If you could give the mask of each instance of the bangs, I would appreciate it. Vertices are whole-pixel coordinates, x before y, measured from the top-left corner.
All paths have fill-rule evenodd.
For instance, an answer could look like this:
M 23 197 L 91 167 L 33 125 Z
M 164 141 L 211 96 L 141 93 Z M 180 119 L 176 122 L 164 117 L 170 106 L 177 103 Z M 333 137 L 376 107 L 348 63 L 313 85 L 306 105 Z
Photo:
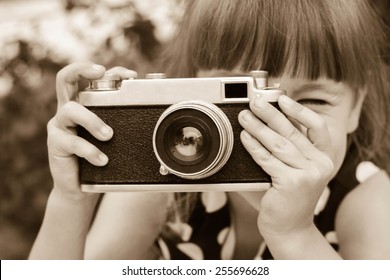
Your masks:
M 368 69 L 376 69 L 370 65 L 378 63 L 380 49 L 376 49 L 380 28 L 367 23 L 371 18 L 373 23 L 375 15 L 369 13 L 370 9 L 358 7 L 365 4 L 360 1 L 272 1 L 263 1 L 247 0 L 241 1 L 217 0 L 209 1 L 198 1 L 189 8 L 190 14 L 185 30 L 186 34 L 181 34 L 185 41 L 181 57 L 186 59 L 185 63 L 188 67 L 187 75 L 195 75 L 198 70 L 213 69 L 239 70 L 247 72 L 258 69 L 267 70 L 271 76 L 279 76 L 285 74 L 295 77 L 301 77 L 314 80 L 320 77 L 325 77 L 337 81 L 341 81 L 358 86 L 362 86 L 367 77 Z

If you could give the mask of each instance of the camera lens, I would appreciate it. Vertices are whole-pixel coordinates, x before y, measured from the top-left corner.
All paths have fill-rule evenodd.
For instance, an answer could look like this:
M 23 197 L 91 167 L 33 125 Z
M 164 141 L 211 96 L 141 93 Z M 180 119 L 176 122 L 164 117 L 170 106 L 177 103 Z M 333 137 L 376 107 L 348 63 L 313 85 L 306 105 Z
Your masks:
M 225 114 L 214 104 L 201 101 L 187 101 L 172 105 L 161 115 L 156 125 L 153 138 L 153 145 L 156 156 L 162 165 L 171 173 L 183 178 L 192 179 L 198 179 L 210 176 L 222 168 L 230 156 L 233 146 L 233 134 L 231 125 Z

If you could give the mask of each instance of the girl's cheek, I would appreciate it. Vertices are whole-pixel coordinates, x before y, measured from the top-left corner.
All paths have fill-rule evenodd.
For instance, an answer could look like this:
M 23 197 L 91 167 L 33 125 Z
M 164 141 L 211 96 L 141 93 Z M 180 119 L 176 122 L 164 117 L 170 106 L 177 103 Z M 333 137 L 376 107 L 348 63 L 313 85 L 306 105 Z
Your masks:
M 340 168 L 343 162 L 346 155 L 347 145 L 347 134 L 343 133 L 339 130 L 333 130 L 329 129 L 331 130 L 329 131 L 331 135 L 332 143 L 330 143 L 331 147 L 331 152 L 330 156 L 334 164 L 334 170 L 333 175 L 336 175 Z

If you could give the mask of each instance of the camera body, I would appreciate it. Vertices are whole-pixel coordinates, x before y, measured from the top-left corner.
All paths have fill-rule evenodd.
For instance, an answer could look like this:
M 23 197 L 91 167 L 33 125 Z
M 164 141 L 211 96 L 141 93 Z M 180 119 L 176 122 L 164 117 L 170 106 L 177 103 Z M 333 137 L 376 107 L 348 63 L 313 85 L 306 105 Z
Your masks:
M 107 166 L 97 167 L 84 160 L 80 158 L 80 180 L 83 191 L 90 192 L 134 191 L 173 191 L 177 192 L 200 191 L 262 191 L 270 187 L 270 177 L 257 165 L 241 143 L 240 136 L 242 129 L 238 121 L 238 112 L 249 108 L 249 101 L 259 95 L 276 107 L 279 96 L 286 93 L 280 87 L 267 87 L 267 71 L 251 71 L 251 76 L 197 78 L 184 78 L 166 79 L 162 73 L 148 74 L 146 79 L 131 79 L 121 81 L 118 75 L 107 74 L 101 79 L 90 81 L 89 87 L 78 94 L 78 102 L 99 116 L 105 123 L 113 128 L 114 134 L 111 140 L 104 142 L 97 140 L 82 127 L 78 127 L 78 134 L 96 146 L 109 157 Z

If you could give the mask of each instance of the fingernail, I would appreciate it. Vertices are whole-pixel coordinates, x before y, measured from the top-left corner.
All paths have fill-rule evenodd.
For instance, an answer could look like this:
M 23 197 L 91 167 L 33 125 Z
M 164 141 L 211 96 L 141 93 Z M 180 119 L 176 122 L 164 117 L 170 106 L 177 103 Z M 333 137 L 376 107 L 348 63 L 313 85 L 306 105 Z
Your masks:
M 93 64 L 92 66 L 92 70 L 93 69 L 97 71 L 100 71 L 105 69 L 105 67 L 101 65 L 95 64 Z
M 246 121 L 251 121 L 252 117 L 252 115 L 250 111 L 244 111 L 242 114 L 242 118 Z
M 102 126 L 104 127 L 101 127 L 100 131 L 103 136 L 109 136 L 111 134 L 112 130 L 111 128 L 107 126 Z
M 108 161 L 108 157 L 104 154 L 102 153 L 98 155 L 99 161 L 104 164 L 106 164 Z
M 264 109 L 266 107 L 267 103 L 267 102 L 263 100 L 263 99 L 259 97 L 260 98 L 256 98 L 254 102 L 254 106 L 259 109 Z

